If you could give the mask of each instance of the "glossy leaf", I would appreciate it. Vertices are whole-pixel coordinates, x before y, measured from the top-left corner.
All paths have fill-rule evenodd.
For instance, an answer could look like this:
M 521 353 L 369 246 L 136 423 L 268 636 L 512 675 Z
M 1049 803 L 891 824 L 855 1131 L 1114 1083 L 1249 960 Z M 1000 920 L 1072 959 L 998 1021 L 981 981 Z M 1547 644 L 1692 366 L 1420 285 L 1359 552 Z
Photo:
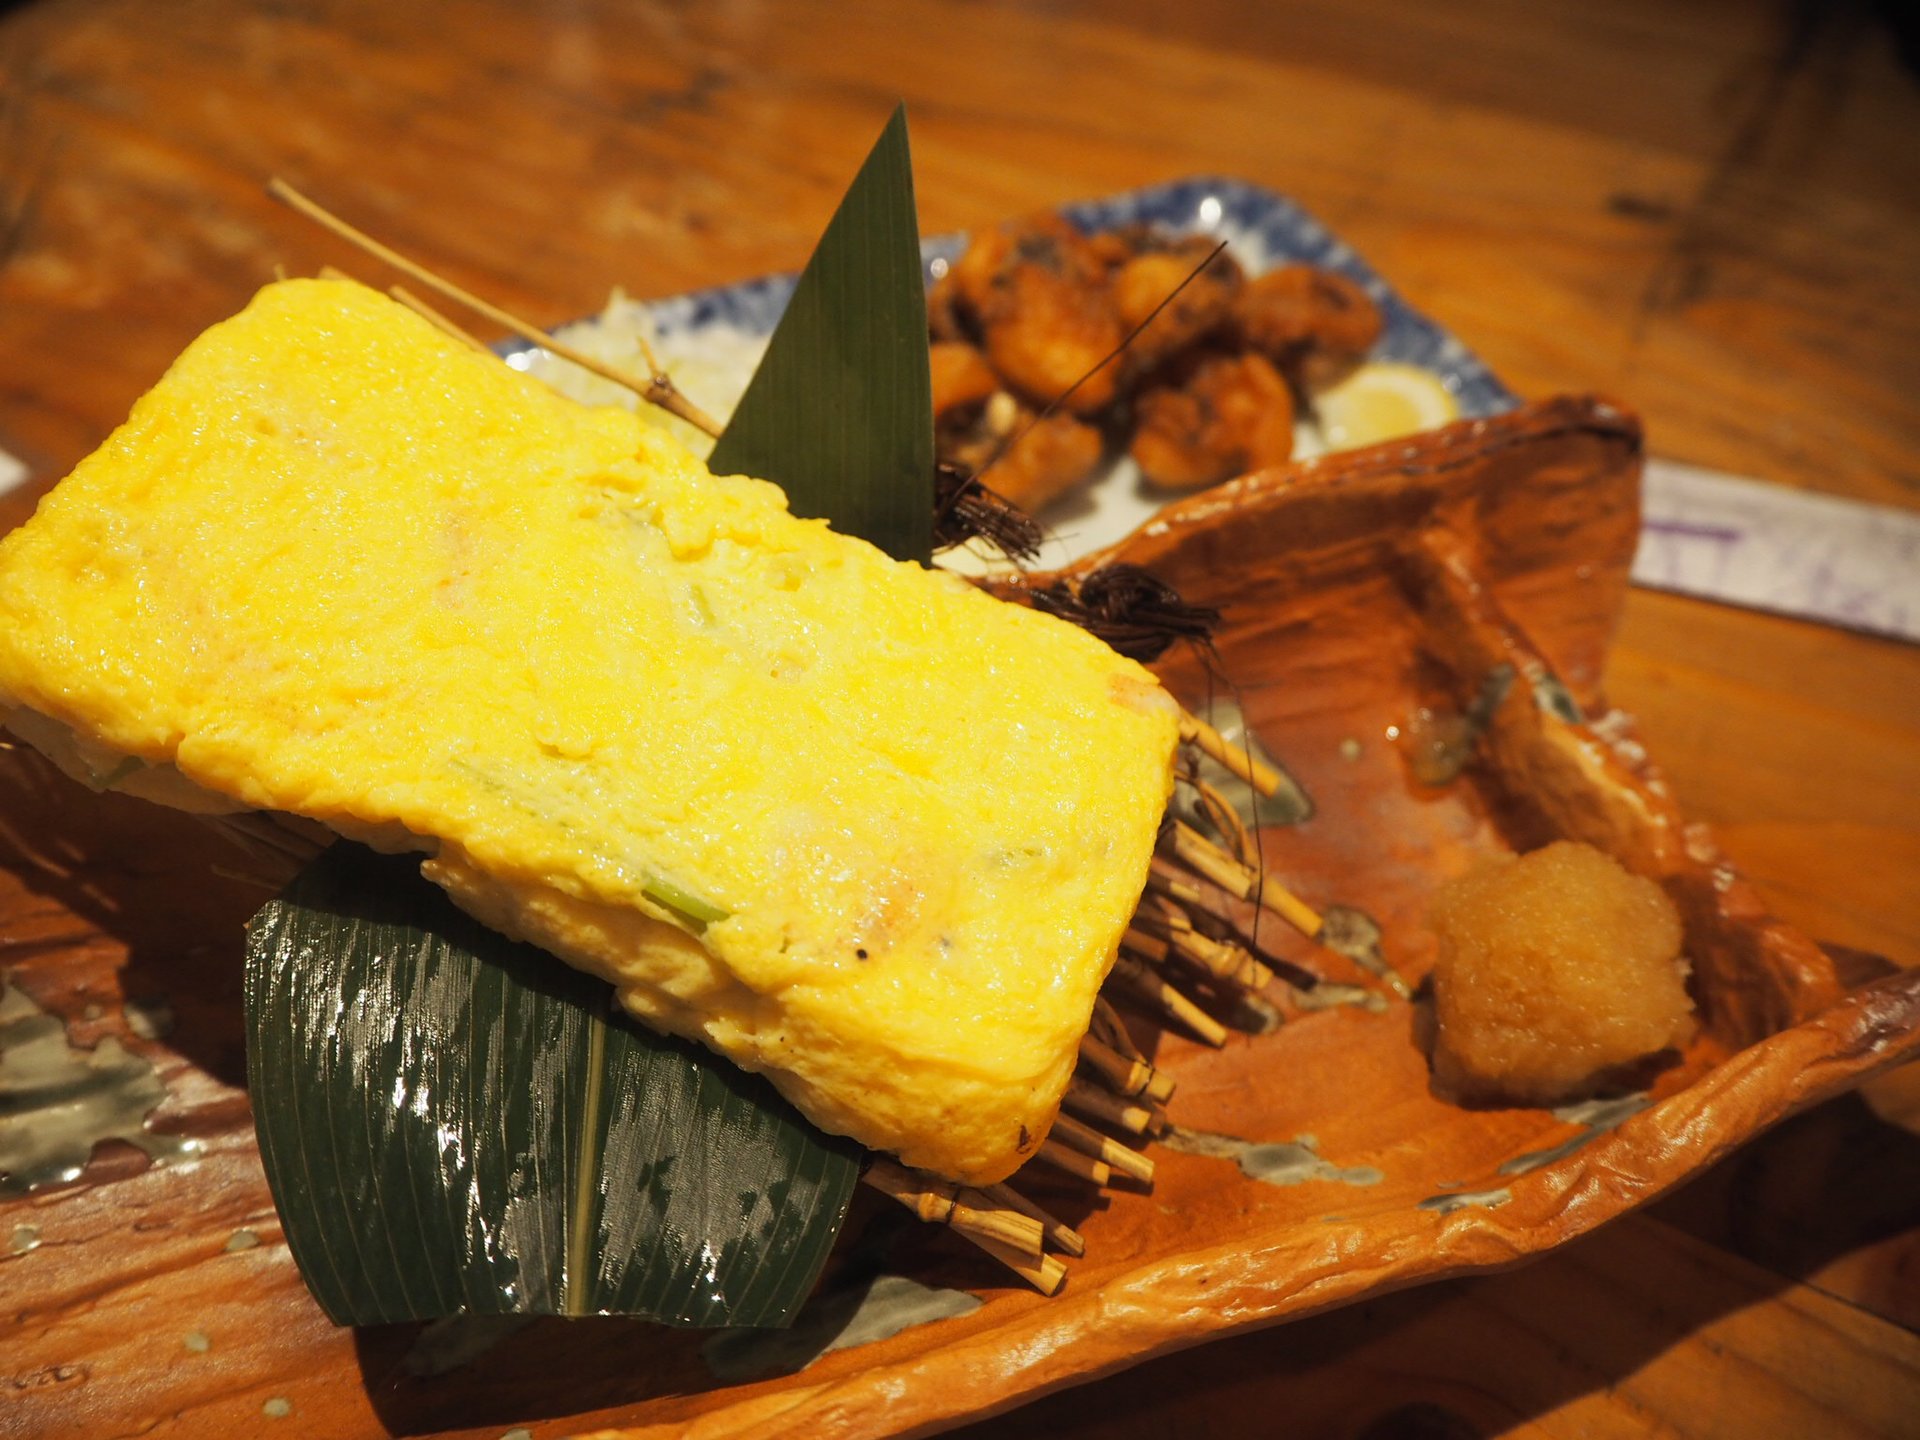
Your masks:
M 710 459 L 712 470 L 770 479 L 785 489 L 795 515 L 829 518 L 839 531 L 867 539 L 896 558 L 927 562 L 931 556 L 935 458 L 925 293 L 904 108 L 891 118 L 819 242 L 769 342 L 769 347 Z
M 312 864 L 250 926 L 246 974 L 249 1075 L 261 1151 L 294 1259 L 328 1315 L 340 1324 L 373 1324 L 457 1314 L 628 1314 L 694 1326 L 784 1324 L 811 1289 L 837 1233 L 857 1174 L 858 1147 L 820 1135 L 763 1081 L 687 1043 L 655 1035 L 618 1014 L 609 985 L 481 927 L 417 874 L 417 861 L 340 844 Z

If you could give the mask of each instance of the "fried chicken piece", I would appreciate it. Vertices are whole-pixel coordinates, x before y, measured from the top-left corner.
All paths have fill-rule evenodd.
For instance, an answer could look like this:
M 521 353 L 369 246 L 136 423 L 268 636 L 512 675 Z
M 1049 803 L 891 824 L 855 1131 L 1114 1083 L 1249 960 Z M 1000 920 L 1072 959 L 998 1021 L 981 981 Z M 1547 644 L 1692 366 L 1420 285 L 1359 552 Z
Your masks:
M 1294 406 L 1290 387 L 1272 363 L 1255 351 L 1237 355 L 1216 355 L 1198 361 L 1186 381 L 1146 390 L 1137 398 L 1137 426 L 1131 446 L 1132 457 L 1150 483 L 1180 490 L 1197 489 L 1258 468 L 1287 461 L 1292 455 Z
M 936 420 L 984 404 L 1000 387 L 1000 381 L 979 351 L 972 345 L 956 341 L 940 341 L 930 345 L 930 361 L 933 407 Z
M 1384 323 L 1375 303 L 1357 283 L 1332 271 L 1296 264 L 1276 269 L 1247 282 L 1233 302 L 1233 316 L 1248 345 L 1300 377 L 1309 389 L 1322 388 L 1361 360 L 1378 340 Z
M 978 476 L 983 484 L 1000 497 L 1034 515 L 1089 477 L 1102 459 L 1105 444 L 1098 429 L 1067 414 L 1057 413 L 1041 418 L 1023 430 L 1016 428 L 1017 439 Z
M 1102 409 L 1115 399 L 1117 377 L 1112 366 L 1095 371 L 1118 346 L 1124 334 L 1106 281 L 1110 266 L 1102 251 L 1059 217 L 1041 216 L 980 235 L 949 271 L 935 309 L 953 308 L 962 324 L 972 323 L 988 360 L 1011 387 L 1036 405 L 1052 404 L 1079 383 L 1064 405 L 1073 413 L 1086 416 Z
M 1215 255 L 1216 242 L 1202 235 L 1168 241 L 1149 236 L 1141 237 L 1139 250 L 1115 270 L 1112 283 L 1115 306 L 1125 332 L 1133 336 L 1124 355 L 1126 379 L 1148 375 L 1176 355 L 1222 330 L 1231 318 L 1232 304 L 1245 279 L 1239 265 L 1226 254 Z

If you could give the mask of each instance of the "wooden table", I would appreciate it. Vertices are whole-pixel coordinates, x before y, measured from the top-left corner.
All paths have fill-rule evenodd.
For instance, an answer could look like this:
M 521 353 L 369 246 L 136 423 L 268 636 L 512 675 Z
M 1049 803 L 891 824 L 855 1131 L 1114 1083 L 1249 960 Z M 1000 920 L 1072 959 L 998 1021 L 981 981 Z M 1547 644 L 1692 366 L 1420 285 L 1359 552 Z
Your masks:
M 1235 174 L 1297 196 L 1525 395 L 1598 388 L 1642 412 L 1656 453 L 1841 495 L 1913 507 L 1920 459 L 1920 94 L 1870 7 L 1548 3 L 1075 4 L 909 0 L 684 6 L 466 0 L 431 7 L 349 0 L 143 5 L 130 0 L 47 0 L 0 7 L 0 440 L 31 480 L 0 500 L 0 529 L 101 438 L 193 333 L 236 309 L 277 264 L 308 273 L 341 252 L 262 194 L 263 177 L 282 173 L 460 281 L 548 324 L 597 308 L 611 285 L 659 295 L 798 265 L 895 98 L 910 105 L 924 229 L 932 233 L 1190 173 Z M 994 1434 L 1322 1434 L 1371 1436 L 1920 1433 L 1920 1076 L 1908 1070 L 1791 1122 L 1680 1194 L 1518 1272 L 1431 1287 L 1152 1363 L 994 1421 Z M 1920 648 L 1639 591 L 1609 677 L 1681 796 L 1784 915 L 1821 940 L 1920 964 Z M 127 1415 L 88 1409 L 84 1368 L 15 1370 L 0 1327 L 1 1432 L 132 1433 Z M 0 963 L 26 963 L 92 902 L 13 866 Z M 141 962 L 96 946 L 66 1001 L 78 1039 L 126 1034 L 118 982 Z M 170 1224 L 118 1188 L 145 1163 L 118 1150 L 97 1159 L 86 1183 L 101 1222 L 147 1236 L 164 1267 Z M 69 1326 L 103 1365 L 138 1314 L 103 1320 L 80 1293 L 57 1312 L 7 1313 L 13 1336 Z M 231 1126 L 239 1100 L 231 1057 L 166 1072 L 175 1099 Z M 378 1429 L 344 1341 L 313 1352 L 343 1388 L 330 1433 Z M 148 867 L 135 832 L 113 832 L 106 900 L 138 898 Z M 204 1433 L 203 1396 L 154 1379 L 157 1433 Z M 184 1032 L 231 1028 L 231 983 L 175 1002 Z M 232 1224 L 260 1213 L 257 1161 L 232 1153 Z M 239 903 L 217 887 L 178 906 L 183 920 Z M 55 1197 L 0 1206 L 9 1225 Z

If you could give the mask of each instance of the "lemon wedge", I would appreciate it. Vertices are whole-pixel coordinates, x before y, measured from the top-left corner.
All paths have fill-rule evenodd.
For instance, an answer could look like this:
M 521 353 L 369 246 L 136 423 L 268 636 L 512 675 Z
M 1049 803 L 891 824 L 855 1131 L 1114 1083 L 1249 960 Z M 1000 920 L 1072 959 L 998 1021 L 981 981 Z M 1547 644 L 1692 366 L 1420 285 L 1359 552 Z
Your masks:
M 1335 385 L 1317 395 L 1314 401 L 1324 442 L 1329 450 L 1350 449 L 1434 428 L 1459 417 L 1459 403 L 1437 374 L 1418 366 L 1399 362 L 1374 362 L 1362 366 Z

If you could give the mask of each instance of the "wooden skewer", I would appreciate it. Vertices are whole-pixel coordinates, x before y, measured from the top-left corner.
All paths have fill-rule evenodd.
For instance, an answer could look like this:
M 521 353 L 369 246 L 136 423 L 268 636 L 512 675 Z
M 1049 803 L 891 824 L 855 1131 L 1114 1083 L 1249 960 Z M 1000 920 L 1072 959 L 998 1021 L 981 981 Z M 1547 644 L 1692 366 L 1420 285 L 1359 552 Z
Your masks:
M 1273 981 L 1274 971 L 1243 946 L 1205 934 L 1197 928 L 1185 910 L 1162 895 L 1148 895 L 1134 917 L 1134 926 L 1123 939 L 1122 944 L 1158 964 L 1164 955 L 1154 953 L 1153 947 L 1176 954 L 1205 970 L 1215 978 L 1258 991 Z M 1134 937 L 1144 929 L 1146 944 L 1137 943 Z
M 1274 913 L 1264 908 L 1257 912 L 1253 926 L 1241 925 L 1222 910 L 1223 902 L 1237 897 L 1234 892 L 1203 879 L 1163 853 L 1153 859 L 1148 882 L 1151 899 L 1191 910 L 1189 921 L 1197 932 L 1221 943 L 1238 945 L 1269 971 L 1296 987 L 1309 989 L 1319 982 L 1319 976 L 1261 943 L 1259 920 Z M 1145 923 L 1149 929 L 1154 923 L 1150 917 Z M 1239 939 L 1225 938 L 1230 934 Z
M 1146 1063 L 1146 1058 L 1133 1039 L 1124 1020 L 1105 997 L 1095 995 L 1089 1032 L 1128 1059 Z
M 1113 973 L 1120 978 L 1144 1000 L 1185 1026 L 1206 1043 L 1217 1048 L 1224 1046 L 1228 1035 L 1227 1029 L 1178 990 L 1133 958 L 1123 954 L 1116 960 Z
M 1164 1109 L 1150 1101 L 1133 1103 L 1076 1076 L 1070 1083 L 1063 1102 L 1066 1109 L 1083 1118 L 1100 1121 L 1135 1134 L 1157 1136 L 1165 1131 L 1167 1122 Z
M 492 350 L 436 308 L 403 286 L 396 284 L 389 287 L 388 292 L 391 297 L 452 338 L 483 354 L 492 355 Z
M 1067 1146 L 1104 1163 L 1112 1170 L 1127 1175 L 1143 1184 L 1151 1185 L 1155 1171 L 1154 1161 L 1068 1115 L 1057 1116 L 1052 1134 Z
M 1318 937 L 1323 924 L 1321 916 L 1270 875 L 1263 875 L 1245 866 L 1182 821 L 1175 821 L 1170 842 L 1175 856 L 1206 878 L 1240 899 L 1250 899 L 1274 913 L 1310 938 Z
M 988 1236 L 971 1234 L 966 1237 L 979 1248 L 1018 1274 L 1045 1296 L 1057 1294 L 1066 1277 L 1066 1265 L 1054 1256 L 1043 1254 L 1036 1257 L 1002 1243 Z
M 1162 896 L 1182 906 L 1201 906 L 1204 902 L 1204 893 L 1190 875 L 1174 866 L 1166 856 L 1156 855 L 1151 863 L 1148 878 L 1148 889 L 1150 893 Z
M 1175 934 L 1169 942 L 1176 953 L 1216 978 L 1255 991 L 1265 988 L 1274 979 L 1274 972 L 1241 946 L 1214 940 L 1196 931 Z
M 1171 1096 L 1175 1087 L 1173 1080 L 1143 1060 L 1130 1059 L 1088 1035 L 1082 1039 L 1079 1050 L 1080 1058 L 1119 1095 L 1130 1097 L 1143 1096 L 1163 1105 Z
M 1081 1234 L 1002 1181 L 982 1188 L 983 1193 L 999 1204 L 1018 1211 L 1040 1222 L 1043 1226 L 1046 1242 L 1059 1251 L 1077 1257 L 1085 1254 L 1085 1240 Z
M 1044 1226 L 1040 1221 L 1013 1209 L 994 1206 L 990 1198 L 980 1191 L 910 1170 L 884 1157 L 875 1157 L 862 1176 L 864 1182 L 906 1207 L 927 1223 L 944 1224 L 974 1239 L 985 1237 L 1022 1252 L 1038 1257 L 1043 1248 Z
M 1035 1154 L 1034 1160 L 1060 1170 L 1101 1187 L 1109 1186 L 1112 1176 L 1111 1167 L 1105 1162 L 1076 1150 L 1049 1136 Z
M 1134 914 L 1131 927 L 1123 941 L 1137 933 L 1143 933 L 1169 946 L 1177 936 L 1197 933 L 1191 916 L 1181 907 L 1163 895 L 1150 894 L 1145 896 Z
M 268 193 L 342 239 L 499 326 L 633 393 L 715 437 L 720 434 L 720 424 L 685 397 L 659 366 L 644 337 L 640 337 L 641 351 L 651 374 L 646 378 L 637 377 L 579 350 L 443 278 L 366 234 L 310 199 L 277 176 L 268 182 Z
M 1211 726 L 1183 708 L 1181 712 L 1180 738 L 1195 745 L 1210 758 L 1265 797 L 1274 796 L 1280 787 L 1281 777 L 1278 771 L 1240 748 L 1232 745 Z
M 1151 891 L 1143 895 L 1135 916 L 1135 923 L 1149 929 L 1152 933 L 1164 936 L 1174 931 L 1191 931 L 1196 928 L 1193 917 L 1184 905 L 1164 894 Z
M 1226 843 L 1228 850 L 1245 864 L 1257 864 L 1258 847 L 1232 803 L 1216 788 L 1196 775 L 1187 778 L 1198 800 L 1200 812 L 1214 830 Z

